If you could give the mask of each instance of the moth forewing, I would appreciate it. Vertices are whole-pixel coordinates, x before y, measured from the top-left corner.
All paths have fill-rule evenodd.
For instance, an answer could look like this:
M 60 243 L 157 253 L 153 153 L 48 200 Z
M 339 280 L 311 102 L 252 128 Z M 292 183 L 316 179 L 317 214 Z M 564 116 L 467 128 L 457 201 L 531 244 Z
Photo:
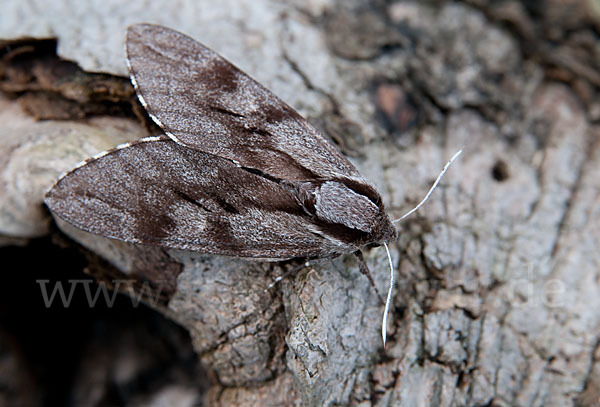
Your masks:
M 68 222 L 89 232 L 133 243 L 139 243 L 239 257 L 282 259 L 297 257 L 323 257 L 341 250 L 339 246 L 313 232 L 315 225 L 307 219 L 297 215 L 303 211 L 290 191 L 278 184 L 241 169 L 230 161 L 181 146 L 169 139 L 148 138 L 109 152 L 96 159 L 92 159 L 61 179 L 46 195 L 46 203 L 53 212 Z
M 187 36 L 162 26 L 146 24 L 139 24 L 129 28 L 126 42 L 128 65 L 139 97 L 148 112 L 169 137 L 186 146 L 236 161 L 242 166 L 258 170 L 274 178 L 297 181 L 320 179 L 350 178 L 360 182 L 365 182 L 354 166 L 331 145 L 319 131 L 288 105 L 253 79 L 213 51 Z

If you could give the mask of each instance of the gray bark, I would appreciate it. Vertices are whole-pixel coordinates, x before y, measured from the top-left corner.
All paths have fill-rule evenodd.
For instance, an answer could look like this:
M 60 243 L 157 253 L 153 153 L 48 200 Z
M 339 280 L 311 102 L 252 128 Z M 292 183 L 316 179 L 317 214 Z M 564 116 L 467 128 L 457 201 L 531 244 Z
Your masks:
M 44 11 L 47 2 L 10 2 L 0 18 L 0 38 L 57 36 L 60 56 L 78 63 L 84 70 L 122 75 L 126 72 L 122 43 L 126 25 L 141 21 L 157 22 L 184 31 L 220 52 L 320 126 L 379 188 L 393 217 L 398 217 L 420 200 L 448 158 L 461 147 L 466 149 L 425 207 L 400 225 L 400 239 L 390 245 L 397 276 L 387 347 L 383 349 L 379 332 L 383 307 L 352 256 L 314 262 L 265 292 L 267 286 L 286 269 L 280 265 L 121 244 L 59 225 L 74 240 L 111 263 L 126 277 L 150 280 L 167 296 L 148 303 L 189 330 L 197 354 L 216 380 L 203 398 L 209 405 L 514 406 L 591 406 L 599 404 L 600 282 L 600 201 L 597 78 L 600 74 L 588 41 L 597 34 L 598 14 L 590 13 L 585 2 L 569 8 L 548 0 L 548 11 L 540 17 L 513 0 L 492 6 L 483 1 L 431 4 L 418 2 L 370 3 L 357 1 L 271 2 L 170 2 L 167 9 L 132 1 L 116 14 L 111 1 L 90 2 L 85 10 L 61 0 L 58 21 Z M 49 219 L 41 209 L 43 193 L 58 175 L 86 157 L 147 133 L 134 119 L 107 117 L 74 121 L 34 121 L 13 102 L 3 98 L 0 109 L 0 233 L 6 238 L 21 240 L 47 234 Z M 388 268 L 384 250 L 371 249 L 365 255 L 380 292 L 387 290 Z M 36 3 L 38 12 L 25 9 Z

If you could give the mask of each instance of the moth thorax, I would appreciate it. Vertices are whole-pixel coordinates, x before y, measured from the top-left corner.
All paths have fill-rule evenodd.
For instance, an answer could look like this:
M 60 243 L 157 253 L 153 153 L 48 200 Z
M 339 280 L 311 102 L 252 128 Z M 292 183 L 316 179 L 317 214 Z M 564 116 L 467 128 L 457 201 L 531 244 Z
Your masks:
M 339 182 L 335 181 L 327 181 L 321 185 L 316 194 L 315 210 L 317 217 L 332 223 L 342 224 L 350 228 L 359 230 L 368 233 L 372 232 L 377 220 L 380 210 L 378 206 L 367 197 L 356 192 Z

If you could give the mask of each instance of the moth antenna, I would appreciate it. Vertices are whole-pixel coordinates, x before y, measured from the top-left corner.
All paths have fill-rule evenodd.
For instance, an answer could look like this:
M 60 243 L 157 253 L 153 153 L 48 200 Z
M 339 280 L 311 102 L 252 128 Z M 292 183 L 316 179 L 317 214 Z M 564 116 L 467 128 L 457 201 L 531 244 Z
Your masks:
M 427 201 L 440 182 L 442 177 L 444 176 L 447 171 L 449 167 L 458 157 L 462 153 L 463 149 L 458 150 L 452 157 L 445 165 L 441 172 L 436 179 L 434 183 L 422 201 L 416 206 L 411 210 L 396 220 L 392 221 L 392 223 L 396 223 L 401 221 L 415 212 Z
M 393 288 L 395 282 L 394 277 L 394 270 L 390 252 L 387 243 L 383 243 L 385 249 L 387 254 L 390 270 L 390 280 L 388 292 L 386 300 L 384 312 L 382 322 L 382 326 L 381 330 L 384 348 L 385 348 L 386 344 L 387 334 L 387 323 L 389 311 L 391 304 Z

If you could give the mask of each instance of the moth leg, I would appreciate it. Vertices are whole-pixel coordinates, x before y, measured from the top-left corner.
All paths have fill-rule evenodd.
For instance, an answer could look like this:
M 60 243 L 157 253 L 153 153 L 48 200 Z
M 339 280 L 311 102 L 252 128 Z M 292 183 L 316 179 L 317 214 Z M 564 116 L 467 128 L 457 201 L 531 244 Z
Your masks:
M 285 272 L 280 276 L 276 277 L 272 283 L 264 290 L 264 293 L 268 292 L 271 289 L 277 284 L 281 281 L 289 276 L 298 272 L 304 268 L 310 267 L 310 261 L 306 261 L 303 263 L 295 266 Z
M 375 290 L 381 304 L 385 304 L 385 303 L 376 286 L 373 279 L 367 264 L 365 260 L 361 251 L 357 250 L 354 254 L 358 259 L 359 268 L 360 272 L 366 276 L 369 279 L 370 283 Z

